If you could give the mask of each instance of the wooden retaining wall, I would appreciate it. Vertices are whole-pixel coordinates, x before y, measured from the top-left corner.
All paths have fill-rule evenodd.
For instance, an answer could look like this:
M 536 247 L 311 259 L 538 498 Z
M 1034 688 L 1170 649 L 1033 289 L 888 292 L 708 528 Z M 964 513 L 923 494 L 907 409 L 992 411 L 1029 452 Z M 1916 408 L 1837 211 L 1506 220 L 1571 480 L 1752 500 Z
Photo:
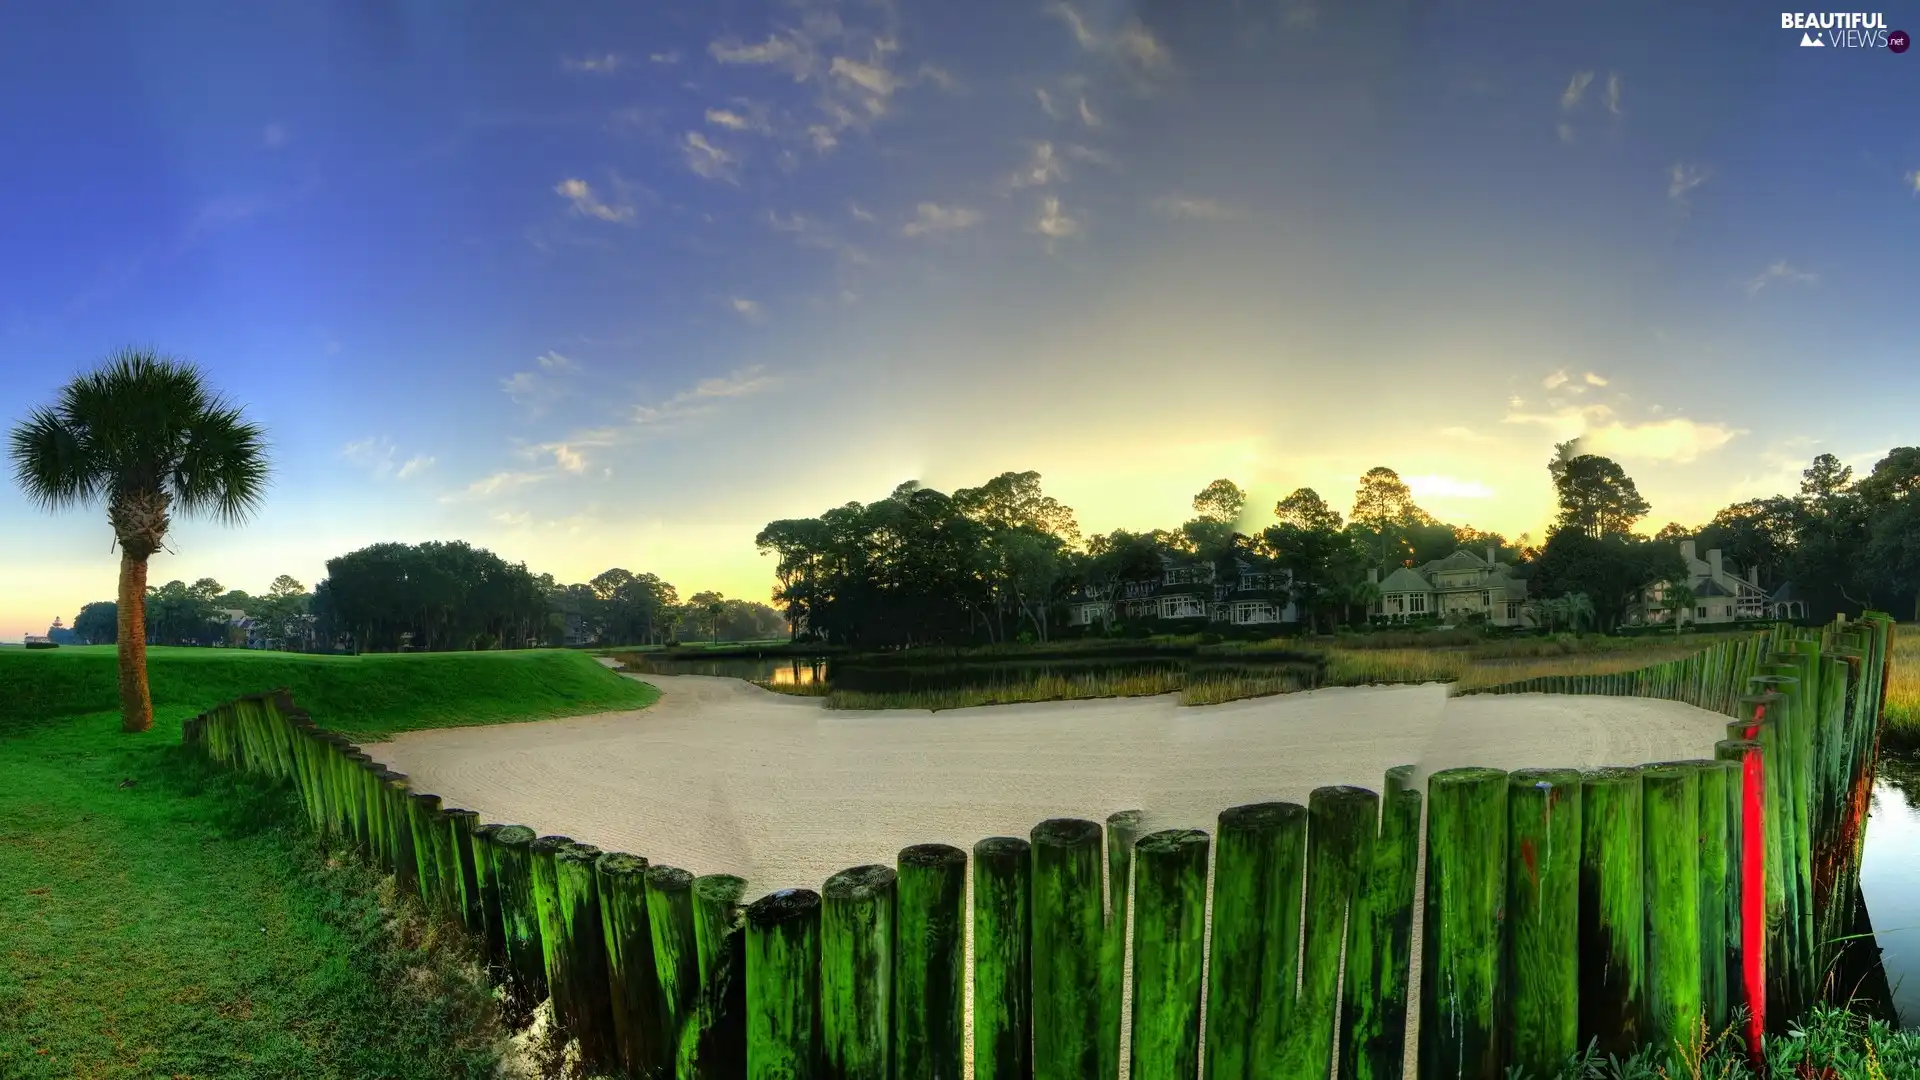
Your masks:
M 1726 713 L 1731 721 L 1714 759 L 1588 770 L 1453 768 L 1428 777 L 1425 815 L 1411 765 L 1388 771 L 1379 793 L 1355 787 L 1320 787 L 1304 805 L 1276 801 L 1224 809 L 1213 833 L 1182 828 L 1140 835 L 1139 813 L 1039 822 L 1028 836 L 903 848 L 893 864 L 848 868 L 814 889 L 784 889 L 747 902 L 747 881 L 670 867 L 446 807 L 301 711 L 284 690 L 235 700 L 187 722 L 184 738 L 214 761 L 288 781 L 326 844 L 360 851 L 441 919 L 469 930 L 517 1019 L 545 999 L 587 1068 L 612 1076 L 774 1080 L 959 1080 L 969 1059 L 978 1080 L 1106 1080 L 1126 1062 L 1133 1080 L 1394 1080 L 1403 1076 L 1409 1011 L 1417 1009 L 1419 1077 L 1501 1079 L 1511 1065 L 1545 1076 L 1589 1042 L 1622 1054 L 1645 1044 L 1688 1045 L 1739 1020 L 1751 1049 L 1823 994 L 1854 891 L 1891 643 L 1891 619 L 1876 614 L 1811 632 L 1782 627 L 1627 674 L 1539 679 L 1483 690 L 1669 697 Z M 1415 905 L 1422 909 L 1422 955 L 1412 956 Z M 1415 894 L 1424 817 L 1425 890 Z M 1414 963 L 1420 964 L 1420 1001 L 1408 1001 Z

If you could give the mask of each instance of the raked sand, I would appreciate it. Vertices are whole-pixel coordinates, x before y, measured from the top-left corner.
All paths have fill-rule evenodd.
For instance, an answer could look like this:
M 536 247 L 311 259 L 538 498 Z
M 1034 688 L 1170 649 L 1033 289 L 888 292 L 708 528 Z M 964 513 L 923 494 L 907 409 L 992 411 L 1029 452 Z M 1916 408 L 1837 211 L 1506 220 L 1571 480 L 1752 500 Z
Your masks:
M 1379 790 L 1386 768 L 1413 763 L 1425 773 L 1452 766 L 1591 766 L 1710 756 L 1726 718 L 1685 704 L 1649 699 L 1553 695 L 1449 696 L 1441 685 L 1328 689 L 1197 708 L 1180 708 L 1173 696 L 1042 703 L 942 711 L 826 711 L 819 699 L 782 696 L 737 680 L 696 676 L 647 676 L 663 697 L 647 710 L 516 725 L 446 729 L 405 734 L 368 751 L 446 803 L 476 811 L 483 821 L 519 824 L 693 871 L 735 873 L 749 880 L 749 898 L 784 886 L 817 888 L 839 868 L 892 861 L 900 847 L 941 841 L 967 849 L 987 835 L 1023 836 L 1046 817 L 1103 818 L 1114 810 L 1142 809 L 1145 828 L 1212 827 L 1221 808 L 1265 800 L 1304 801 L 1315 786 L 1345 783 Z

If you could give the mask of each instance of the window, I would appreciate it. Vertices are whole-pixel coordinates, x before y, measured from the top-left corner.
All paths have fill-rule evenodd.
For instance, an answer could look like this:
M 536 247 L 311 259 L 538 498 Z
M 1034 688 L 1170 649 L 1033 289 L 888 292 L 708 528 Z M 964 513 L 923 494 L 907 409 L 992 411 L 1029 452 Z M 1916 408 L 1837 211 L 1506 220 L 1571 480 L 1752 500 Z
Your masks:
M 1483 607 L 1491 608 L 1492 604 L 1491 591 L 1483 592 L 1482 599 L 1482 603 Z
M 1410 594 L 1407 598 L 1407 611 L 1412 614 L 1424 614 L 1427 610 L 1426 596 L 1422 594 Z
M 1701 606 L 1696 609 L 1696 618 L 1705 619 L 1708 615 L 1708 608 L 1704 606 Z

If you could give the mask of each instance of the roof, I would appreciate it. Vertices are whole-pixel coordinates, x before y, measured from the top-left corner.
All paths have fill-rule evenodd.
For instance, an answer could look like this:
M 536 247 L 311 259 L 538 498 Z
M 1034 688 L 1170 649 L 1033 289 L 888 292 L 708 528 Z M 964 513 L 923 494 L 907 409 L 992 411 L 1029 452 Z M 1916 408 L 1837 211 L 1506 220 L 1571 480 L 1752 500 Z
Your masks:
M 1803 599 L 1792 582 L 1788 581 L 1781 584 L 1769 597 L 1770 601 L 1780 603 L 1798 601 Z
M 1484 556 L 1465 549 L 1461 549 L 1446 557 L 1426 564 L 1419 569 L 1424 573 L 1430 573 L 1441 571 L 1472 569 L 1486 570 L 1490 567 Z
M 1431 585 L 1419 572 L 1407 567 L 1400 567 L 1380 582 L 1378 587 L 1381 594 L 1396 593 L 1430 593 L 1434 590 Z
M 1696 599 L 1731 597 L 1737 595 L 1734 591 L 1728 589 L 1717 581 L 1710 577 L 1693 590 Z

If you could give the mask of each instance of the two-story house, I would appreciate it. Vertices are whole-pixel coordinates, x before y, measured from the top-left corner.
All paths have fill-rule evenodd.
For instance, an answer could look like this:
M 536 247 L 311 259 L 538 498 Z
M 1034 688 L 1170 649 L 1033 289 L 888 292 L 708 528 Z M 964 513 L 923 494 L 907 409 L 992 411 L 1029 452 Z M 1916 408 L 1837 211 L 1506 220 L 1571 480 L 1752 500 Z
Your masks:
M 1212 563 L 1179 560 L 1162 554 L 1160 575 L 1156 578 L 1141 578 L 1086 586 L 1067 601 L 1067 625 L 1081 627 L 1150 619 L 1172 622 L 1189 620 L 1238 626 L 1276 625 L 1298 621 L 1297 609 L 1290 599 L 1290 579 L 1285 571 L 1263 571 L 1242 560 L 1235 560 L 1233 577 L 1225 579 Z
M 1377 582 L 1380 595 L 1372 614 L 1388 622 L 1399 622 L 1436 617 L 1444 623 L 1456 623 L 1478 614 L 1495 626 L 1521 626 L 1530 624 L 1524 608 L 1528 583 L 1514 573 L 1513 568 L 1497 560 L 1497 548 L 1488 546 L 1484 555 L 1464 549 L 1418 567 L 1401 567 Z
M 1783 584 L 1772 595 L 1760 586 L 1757 568 L 1749 567 L 1744 573 L 1725 559 L 1720 548 L 1708 549 L 1703 560 L 1697 554 L 1694 539 L 1680 540 L 1679 551 L 1688 572 L 1688 583 L 1693 599 L 1684 621 L 1691 623 L 1716 624 L 1751 619 L 1788 619 L 1806 616 L 1806 604 L 1794 595 L 1790 584 Z M 1673 616 L 1664 582 L 1646 590 L 1628 618 L 1646 624 L 1671 624 Z

